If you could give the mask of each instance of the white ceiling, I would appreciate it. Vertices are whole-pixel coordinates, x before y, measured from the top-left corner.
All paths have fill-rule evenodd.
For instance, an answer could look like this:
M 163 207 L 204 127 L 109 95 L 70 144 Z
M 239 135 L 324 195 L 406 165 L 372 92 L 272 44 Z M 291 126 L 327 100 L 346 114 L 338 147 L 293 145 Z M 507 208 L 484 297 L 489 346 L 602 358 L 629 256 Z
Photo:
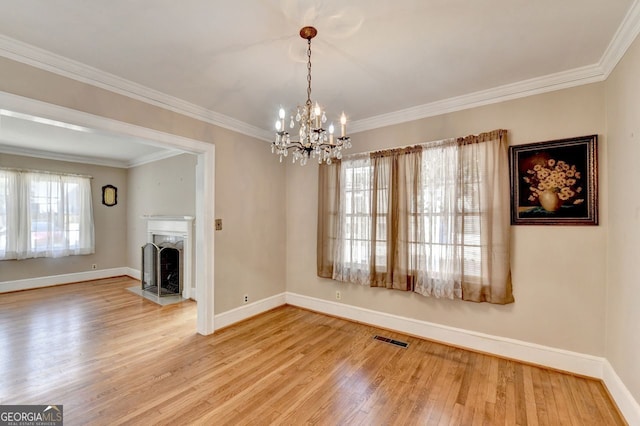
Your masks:
M 0 109 L 0 153 L 4 153 L 70 161 L 74 161 L 115 167 L 127 168 L 158 160 L 179 154 L 179 151 L 164 148 L 151 141 L 97 130 L 11 111 Z
M 639 0 L 348 0 L 238 0 L 207 0 L 135 2 L 128 0 L 92 1 L 64 0 L 0 0 L 0 55 L 40 66 L 136 97 L 155 102 L 261 138 L 269 138 L 279 106 L 294 107 L 306 99 L 306 42 L 297 35 L 303 25 L 314 25 L 319 31 L 312 43 L 312 99 L 326 107 L 330 120 L 335 120 L 344 109 L 351 123 L 349 128 L 356 130 L 402 121 L 479 103 L 602 80 L 638 32 Z

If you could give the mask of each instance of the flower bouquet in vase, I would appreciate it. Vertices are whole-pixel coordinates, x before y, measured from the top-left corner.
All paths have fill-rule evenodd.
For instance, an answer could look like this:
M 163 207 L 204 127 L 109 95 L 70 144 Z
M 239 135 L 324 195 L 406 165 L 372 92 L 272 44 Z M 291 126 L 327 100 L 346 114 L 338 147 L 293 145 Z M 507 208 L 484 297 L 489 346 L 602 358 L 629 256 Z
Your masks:
M 528 200 L 532 202 L 538 201 L 541 207 L 548 212 L 555 212 L 561 208 L 564 204 L 570 203 L 577 206 L 585 201 L 581 194 L 583 189 L 580 183 L 581 177 L 581 172 L 577 170 L 575 165 L 571 165 L 564 161 L 551 158 L 546 159 L 542 158 L 535 162 L 532 168 L 528 169 L 523 179 L 529 186 L 530 193 Z

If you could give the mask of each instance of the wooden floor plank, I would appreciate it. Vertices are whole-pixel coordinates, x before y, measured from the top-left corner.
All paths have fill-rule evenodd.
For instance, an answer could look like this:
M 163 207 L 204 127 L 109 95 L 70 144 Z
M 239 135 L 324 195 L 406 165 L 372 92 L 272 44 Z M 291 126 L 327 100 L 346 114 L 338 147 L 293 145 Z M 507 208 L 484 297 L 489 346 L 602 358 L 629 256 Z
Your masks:
M 196 304 L 192 301 L 161 307 L 126 290 L 139 282 L 123 277 L 0 295 L 0 404 L 63 404 L 66 425 L 103 424 L 213 424 L 217 425 L 320 424 L 531 425 L 625 425 L 601 382 L 468 351 L 288 306 L 281 307 L 206 336 L 196 335 Z M 409 343 L 409 348 L 403 349 L 372 339 L 376 333 Z

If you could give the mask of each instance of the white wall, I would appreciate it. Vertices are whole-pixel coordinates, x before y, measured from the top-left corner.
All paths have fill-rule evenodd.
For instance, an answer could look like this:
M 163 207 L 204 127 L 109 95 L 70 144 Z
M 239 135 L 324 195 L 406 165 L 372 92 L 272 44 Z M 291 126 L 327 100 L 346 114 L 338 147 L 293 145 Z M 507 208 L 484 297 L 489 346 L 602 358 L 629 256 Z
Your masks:
M 322 299 L 335 300 L 335 290 L 342 290 L 341 303 L 440 324 L 598 356 L 606 354 L 604 345 L 606 276 L 605 270 L 607 217 L 605 180 L 601 179 L 600 226 L 512 226 L 512 266 L 515 303 L 506 306 L 434 299 L 411 293 L 359 286 L 316 277 L 317 164 L 304 166 L 287 166 L 287 291 Z M 405 123 L 351 135 L 355 152 L 401 146 L 504 128 L 508 130 L 511 145 L 593 134 L 600 135 L 600 175 L 606 177 L 604 101 L 604 84 L 599 83 Z
M 609 209 L 610 215 L 608 240 L 606 356 L 636 401 L 640 401 L 640 275 L 638 271 L 640 264 L 640 168 L 638 164 L 640 157 L 640 38 L 636 40 L 606 82 L 606 113 L 608 136 Z

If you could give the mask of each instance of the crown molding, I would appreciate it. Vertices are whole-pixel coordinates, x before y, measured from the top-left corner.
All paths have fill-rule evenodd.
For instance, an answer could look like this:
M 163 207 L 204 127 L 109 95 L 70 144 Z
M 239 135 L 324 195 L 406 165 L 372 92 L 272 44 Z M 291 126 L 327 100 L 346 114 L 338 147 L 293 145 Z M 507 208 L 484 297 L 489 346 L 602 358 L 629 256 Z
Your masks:
M 113 120 L 60 106 L 0 91 L 0 105 L 7 107 L 11 110 L 19 110 L 35 116 L 73 123 L 81 123 L 83 127 L 116 133 L 122 133 L 122 126 L 128 129 L 127 135 L 140 140 L 146 139 L 155 142 L 150 144 L 161 150 L 132 160 L 121 160 L 98 157 L 69 154 L 3 144 L 3 140 L 0 137 L 0 153 L 71 162 L 119 168 L 130 168 L 182 154 L 191 152 L 188 139 L 148 129 L 144 129 L 134 125 L 117 122 Z M 177 150 L 166 144 L 167 138 L 174 140 L 185 140 L 185 151 Z
M 640 33 L 640 0 L 634 0 L 599 62 L 595 64 L 493 88 L 457 97 L 442 100 L 360 120 L 350 123 L 350 132 L 355 133 L 387 126 L 472 108 L 506 101 L 606 80 L 617 64 Z
M 110 167 L 127 169 L 170 158 L 179 155 L 184 154 L 185 152 L 174 150 L 165 150 L 146 155 L 135 159 L 131 161 L 126 161 L 87 156 L 59 153 L 42 150 L 3 145 L 0 145 L 0 153 L 5 154 L 24 156 L 53 160 L 87 164 Z
M 487 105 L 582 85 L 602 81 L 605 77 L 600 65 L 590 65 L 584 67 L 526 80 L 460 96 L 442 100 L 360 120 L 350 123 L 350 132 L 355 133 L 401 123 Z
M 618 29 L 604 53 L 600 61 L 600 65 L 604 72 L 606 79 L 624 55 L 633 42 L 640 33 L 640 0 L 634 0 L 634 1 Z
M 127 168 L 131 168 L 154 162 L 170 158 L 179 155 L 186 153 L 184 152 L 173 150 L 166 150 L 158 152 L 146 155 L 135 159 L 127 163 Z
M 350 122 L 350 131 L 354 133 L 472 108 L 602 81 L 608 77 L 640 32 L 640 0 L 634 0 L 618 29 L 598 63 L 541 77 L 530 79 L 464 95 Z M 0 55 L 11 59 L 144 102 L 264 141 L 270 141 L 272 136 L 271 132 L 144 86 L 5 36 L 0 35 Z
M 130 167 L 128 162 L 110 159 L 92 157 L 58 153 L 41 150 L 17 147 L 14 146 L 0 145 L 0 153 L 14 155 L 25 156 L 45 159 L 70 162 L 79 163 L 118 168 L 126 168 Z
M 272 133 L 231 117 L 204 108 L 167 94 L 158 91 L 84 64 L 5 36 L 0 35 L 0 55 L 7 58 L 78 81 L 92 85 L 137 100 L 150 104 L 233 131 L 262 140 L 270 140 Z

